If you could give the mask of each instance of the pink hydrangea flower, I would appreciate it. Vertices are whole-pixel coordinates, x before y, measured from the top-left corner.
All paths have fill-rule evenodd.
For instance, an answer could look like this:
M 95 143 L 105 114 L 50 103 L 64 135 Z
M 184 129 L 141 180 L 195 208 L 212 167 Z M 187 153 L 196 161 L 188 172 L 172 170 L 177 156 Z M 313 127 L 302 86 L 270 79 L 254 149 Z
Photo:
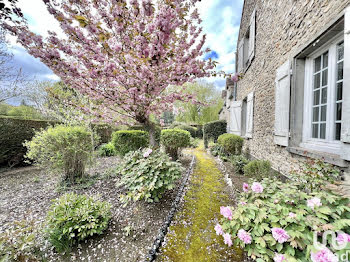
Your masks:
M 338 235 L 336 239 L 338 244 L 341 245 L 345 244 L 346 243 L 350 243 L 350 235 L 346 233 L 342 233 Z
M 246 183 L 244 183 L 243 186 L 243 190 L 244 192 L 248 192 L 249 190 L 249 185 Z
M 313 198 L 312 198 L 308 200 L 307 201 L 307 206 L 311 208 L 312 209 L 314 209 L 316 207 L 322 206 L 321 200 L 319 198 L 315 197 Z
M 275 240 L 282 244 L 282 243 L 286 242 L 289 238 L 290 237 L 286 231 L 284 229 L 280 228 L 273 228 L 271 229 L 272 233 L 272 234 Z
M 220 214 L 226 218 L 230 220 L 232 220 L 232 210 L 228 207 L 221 206 L 220 209 Z
M 263 187 L 260 183 L 256 182 L 254 182 L 251 187 L 252 191 L 256 193 L 262 193 L 263 191 Z
M 311 260 L 314 262 L 337 262 L 339 261 L 338 257 L 331 252 L 328 248 L 324 247 L 323 249 L 318 251 L 315 253 L 311 252 Z
M 251 239 L 250 233 L 246 232 L 244 229 L 240 229 L 238 232 L 237 237 L 238 235 L 238 238 L 246 244 L 250 244 L 252 241 L 252 237 Z
M 288 216 L 288 217 L 292 218 L 296 218 L 296 214 L 292 212 L 290 212 Z
M 221 225 L 217 224 L 215 227 L 216 234 L 219 235 L 223 235 L 224 233 L 223 229 L 222 229 Z
M 224 239 L 224 243 L 228 245 L 229 247 L 232 246 L 233 243 L 232 242 L 231 235 L 227 233 L 226 233 L 224 234 L 223 235 Z
M 274 259 L 273 257 L 274 262 L 282 262 L 287 261 L 286 257 L 282 254 L 275 253 Z
M 154 151 L 151 149 L 147 149 L 143 155 L 145 159 L 146 158 Z

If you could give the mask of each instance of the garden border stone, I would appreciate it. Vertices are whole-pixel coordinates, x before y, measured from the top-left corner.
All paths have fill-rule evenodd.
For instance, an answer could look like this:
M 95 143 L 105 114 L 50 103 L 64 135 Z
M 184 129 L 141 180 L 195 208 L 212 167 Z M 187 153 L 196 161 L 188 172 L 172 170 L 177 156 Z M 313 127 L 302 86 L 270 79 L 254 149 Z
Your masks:
M 171 209 L 164 223 L 159 230 L 156 239 L 155 239 L 151 248 L 146 256 L 145 262 L 150 262 L 155 261 L 156 257 L 157 257 L 157 253 L 162 244 L 163 243 L 169 227 L 173 219 L 181 199 L 182 199 L 184 191 L 184 189 L 186 185 L 190 175 L 194 172 L 193 171 L 195 164 L 195 156 L 193 156 L 189 168 L 186 173 L 182 181 L 176 197 L 171 206 Z

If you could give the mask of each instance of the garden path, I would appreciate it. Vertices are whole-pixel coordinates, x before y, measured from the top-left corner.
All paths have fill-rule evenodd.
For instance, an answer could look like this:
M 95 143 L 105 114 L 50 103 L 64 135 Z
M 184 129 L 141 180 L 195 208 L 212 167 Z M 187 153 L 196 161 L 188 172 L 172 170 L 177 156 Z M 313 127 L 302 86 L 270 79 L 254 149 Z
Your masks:
M 197 161 L 196 166 L 187 190 L 182 208 L 177 213 L 166 237 L 166 241 L 157 260 L 158 261 L 190 262 L 195 261 L 201 262 L 204 261 L 216 262 L 214 261 L 244 261 L 242 250 L 236 247 L 229 247 L 225 245 L 222 236 L 217 236 L 214 229 L 215 225 L 220 220 L 220 206 L 232 205 L 232 201 L 229 196 L 229 191 L 225 181 L 224 176 L 218 168 L 214 159 L 202 147 L 190 150 L 186 152 L 195 155 Z

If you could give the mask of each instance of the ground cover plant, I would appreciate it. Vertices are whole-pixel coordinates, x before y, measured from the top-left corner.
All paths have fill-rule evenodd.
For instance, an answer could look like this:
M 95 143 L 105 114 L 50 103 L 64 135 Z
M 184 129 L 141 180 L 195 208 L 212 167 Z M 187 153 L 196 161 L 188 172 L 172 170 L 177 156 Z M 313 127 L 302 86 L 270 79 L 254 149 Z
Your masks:
M 343 249 L 339 250 L 331 243 L 331 239 L 327 237 L 327 243 L 319 248 L 314 246 L 314 236 L 321 243 L 322 234 L 328 230 L 350 232 L 350 214 L 349 199 L 340 196 L 327 190 L 321 185 L 305 190 L 305 185 L 303 181 L 296 181 L 288 180 L 285 184 L 276 178 L 265 178 L 260 182 L 251 180 L 250 184 L 246 183 L 243 186 L 243 191 L 240 195 L 240 199 L 237 207 L 221 207 L 220 211 L 223 216 L 221 223 L 216 226 L 217 234 L 222 235 L 226 244 L 231 245 L 239 245 L 247 251 L 249 256 L 257 261 L 282 261 L 286 262 L 301 261 L 338 261 L 336 256 L 340 256 L 350 250 L 350 235 L 340 232 L 336 234 L 338 245 L 343 245 Z M 325 185 L 326 179 L 318 182 Z M 321 260 L 326 258 L 330 260 Z
M 171 161 L 168 155 L 158 150 L 147 149 L 141 150 L 141 149 L 129 153 L 125 156 L 122 163 L 118 167 L 116 172 L 121 178 L 120 182 L 117 184 L 117 188 L 121 186 L 126 188 L 127 192 L 121 196 L 121 201 L 126 204 L 127 204 L 131 201 L 145 200 L 147 202 L 158 202 L 162 197 L 165 191 L 174 188 L 176 180 L 181 177 L 181 174 L 183 170 L 180 163 Z
M 38 131 L 32 139 L 31 141 L 27 141 L 25 144 L 28 150 L 26 156 L 30 160 L 41 167 L 48 168 L 53 171 L 64 171 L 64 181 L 74 184 L 78 178 L 81 178 L 84 174 L 86 167 L 93 155 L 93 150 L 94 146 L 92 141 L 97 141 L 99 138 L 85 127 L 79 126 L 70 126 L 58 125 L 54 127 L 49 127 L 45 130 Z
M 48 239 L 58 252 L 68 251 L 73 245 L 86 239 L 87 238 L 97 234 L 102 234 L 108 226 L 109 221 L 111 217 L 111 212 L 110 210 L 111 206 L 109 203 L 100 201 L 96 198 L 83 195 L 79 195 L 72 193 L 68 193 L 53 201 L 53 203 L 48 213 L 47 222 L 47 229 Z

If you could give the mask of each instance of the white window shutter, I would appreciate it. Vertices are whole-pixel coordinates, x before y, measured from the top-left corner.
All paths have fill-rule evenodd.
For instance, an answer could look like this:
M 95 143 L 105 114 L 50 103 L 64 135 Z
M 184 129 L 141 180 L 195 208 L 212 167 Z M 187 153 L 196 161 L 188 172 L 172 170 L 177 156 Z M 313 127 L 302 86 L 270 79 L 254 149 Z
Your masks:
M 256 11 L 254 10 L 251 17 L 250 22 L 249 42 L 248 57 L 250 63 L 253 59 L 255 55 L 255 44 L 256 26 Z
M 246 132 L 245 136 L 248 138 L 252 138 L 253 132 L 253 122 L 254 104 L 254 92 L 252 92 L 248 94 L 247 99 L 247 108 L 246 125 Z
M 277 145 L 288 146 L 289 134 L 289 128 L 290 90 L 290 62 L 288 61 L 277 69 L 276 75 L 275 98 L 275 122 L 274 141 Z
M 242 121 L 241 117 L 242 111 L 242 101 L 233 101 L 231 102 L 230 111 L 230 133 L 236 134 L 237 135 L 241 135 L 241 123 Z
M 343 93 L 342 116 L 341 140 L 343 143 L 343 148 L 341 157 L 346 160 L 350 160 L 350 74 L 345 72 L 350 72 L 350 6 L 345 11 L 344 35 L 344 72 Z
M 238 49 L 238 73 L 241 73 L 243 71 L 244 67 L 244 39 L 243 39 L 239 42 Z

